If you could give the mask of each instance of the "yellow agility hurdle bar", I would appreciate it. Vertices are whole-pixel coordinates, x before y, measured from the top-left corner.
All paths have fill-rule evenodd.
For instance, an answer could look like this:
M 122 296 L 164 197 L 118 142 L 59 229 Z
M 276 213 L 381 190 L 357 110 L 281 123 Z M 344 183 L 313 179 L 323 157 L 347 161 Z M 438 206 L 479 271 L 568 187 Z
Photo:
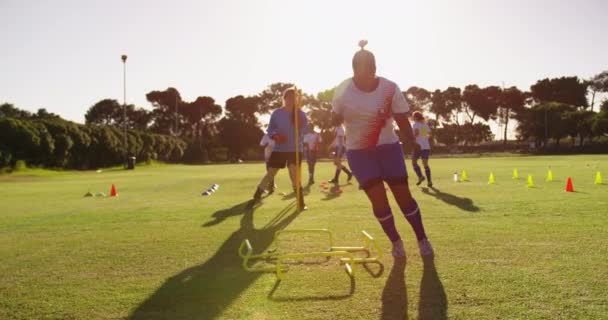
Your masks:
M 346 270 L 351 277 L 354 277 L 354 271 L 351 265 L 353 263 L 359 263 L 378 262 L 382 255 L 382 250 L 373 237 L 366 231 L 362 230 L 365 245 L 352 247 L 338 246 L 333 246 L 333 236 L 332 232 L 326 229 L 293 229 L 291 230 L 281 230 L 276 232 L 270 245 L 273 249 L 268 250 L 267 253 L 253 254 L 253 248 L 249 240 L 245 239 L 239 248 L 238 254 L 243 260 L 243 266 L 246 271 L 253 272 L 276 272 L 277 278 L 280 280 L 284 271 L 288 270 L 288 266 L 283 265 L 284 260 L 311 257 L 330 257 L 334 256 L 341 257 L 340 261 L 345 264 Z M 314 233 L 327 235 L 328 243 L 328 251 L 300 253 L 288 253 L 280 254 L 276 252 L 280 236 L 289 233 Z M 248 262 L 252 259 L 262 259 L 265 258 L 276 258 L 277 262 L 275 266 L 261 267 L 250 267 Z M 376 254 L 376 256 L 364 258 L 355 258 L 351 252 L 364 251 L 371 255 L 372 247 Z

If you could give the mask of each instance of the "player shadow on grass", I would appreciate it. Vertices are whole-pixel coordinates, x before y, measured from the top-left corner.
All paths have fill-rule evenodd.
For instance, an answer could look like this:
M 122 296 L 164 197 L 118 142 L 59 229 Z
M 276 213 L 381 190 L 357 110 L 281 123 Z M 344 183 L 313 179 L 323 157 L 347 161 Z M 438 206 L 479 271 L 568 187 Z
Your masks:
M 421 189 L 424 194 L 432 196 L 446 203 L 447 204 L 455 206 L 463 210 L 471 212 L 477 212 L 481 209 L 476 206 L 470 198 L 459 197 L 452 194 L 447 193 L 443 192 L 438 189 L 434 187 L 427 188 L 423 187 Z M 432 190 L 433 192 L 429 191 Z
M 420 298 L 418 312 L 418 319 L 429 319 L 438 320 L 447 319 L 447 310 L 448 306 L 447 297 L 442 283 L 437 273 L 433 256 L 423 257 L 423 274 L 420 287 Z
M 240 228 L 231 234 L 217 250 L 214 255 L 202 264 L 189 268 L 169 278 L 151 295 L 144 301 L 129 315 L 128 319 L 212 319 L 219 316 L 263 273 L 245 271 L 242 266 L 242 260 L 236 252 L 244 239 L 249 239 L 256 253 L 266 251 L 271 243 L 275 232 L 288 226 L 300 213 L 295 207 L 295 203 L 291 203 L 268 222 L 261 229 L 254 226 L 253 213 L 260 205 L 251 205 L 249 200 L 228 209 L 231 215 L 242 214 Z
M 407 292 L 405 278 L 405 274 L 406 258 L 395 258 L 393 265 L 384 287 L 382 294 L 382 307 L 380 319 L 384 320 L 397 319 L 408 319 L 408 305 Z

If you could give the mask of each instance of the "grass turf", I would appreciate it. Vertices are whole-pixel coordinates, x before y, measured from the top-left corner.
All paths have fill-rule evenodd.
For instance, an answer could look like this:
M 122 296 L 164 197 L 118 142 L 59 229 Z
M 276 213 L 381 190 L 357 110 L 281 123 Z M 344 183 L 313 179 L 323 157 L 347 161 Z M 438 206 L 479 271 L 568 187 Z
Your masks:
M 395 217 L 408 253 L 407 263 L 393 263 L 389 243 L 372 214 L 364 193 L 357 190 L 357 184 L 343 184 L 341 194 L 325 193 L 316 185 L 310 187 L 306 199 L 310 210 L 297 214 L 293 209 L 294 197 L 279 195 L 290 190 L 285 170 L 278 173 L 278 193 L 265 199 L 262 205 L 250 208 L 246 205 L 265 167 L 261 164 L 138 167 L 135 171 L 73 172 L 48 173 L 40 170 L 0 176 L 0 319 L 62 319 L 368 319 L 439 318 L 470 319 L 525 318 L 536 319 L 575 318 L 597 319 L 608 318 L 608 185 L 594 185 L 595 172 L 599 170 L 608 176 L 608 156 L 582 156 L 437 159 L 431 161 L 436 190 L 410 186 L 422 209 L 425 225 L 436 252 L 434 261 L 420 259 L 412 230 L 392 200 Z M 291 269 L 278 284 L 273 274 L 247 273 L 242 267 L 236 250 L 245 237 L 251 240 L 256 252 L 267 249 L 275 231 L 284 228 L 328 228 L 334 232 L 337 245 L 359 245 L 362 228 L 374 235 L 386 252 L 381 265 L 356 266 L 355 281 L 351 281 L 336 259 L 292 262 Z M 281 241 L 281 250 L 296 251 L 317 246 L 323 239 L 303 237 Z M 119 196 L 115 198 L 82 198 L 87 191 L 109 193 L 111 182 L 116 184 Z M 330 178 L 334 167 L 327 161 L 317 167 L 317 182 Z M 453 172 L 467 170 L 470 182 L 452 182 Z M 199 194 L 216 182 L 221 188 L 211 196 L 203 197 Z M 576 193 L 564 193 L 567 176 L 572 176 Z M 548 165 L 553 170 L 554 182 L 544 182 Z M 532 174 L 536 188 L 526 188 L 527 175 Z M 519 169 L 520 180 L 511 179 L 512 168 Z M 491 170 L 497 181 L 493 186 L 487 183 Z

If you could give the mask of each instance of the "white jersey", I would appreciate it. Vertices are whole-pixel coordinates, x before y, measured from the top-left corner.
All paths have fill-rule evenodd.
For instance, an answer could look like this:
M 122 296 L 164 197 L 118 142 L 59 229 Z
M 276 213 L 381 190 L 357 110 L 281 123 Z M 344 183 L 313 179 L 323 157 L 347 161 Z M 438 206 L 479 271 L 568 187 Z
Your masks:
M 394 121 L 391 114 L 405 113 L 410 110 L 409 106 L 398 85 L 380 76 L 378 87 L 372 92 L 363 92 L 356 87 L 352 78 L 345 80 L 337 87 L 333 101 L 333 112 L 343 116 L 347 136 L 346 147 L 351 150 L 371 148 L 378 145 L 395 143 L 400 140 L 394 131 Z
M 345 139 L 345 131 L 343 127 L 341 126 L 339 126 L 336 130 L 336 136 L 334 142 L 334 146 L 337 147 L 343 147 L 343 146 Z
M 306 133 L 308 134 L 304 135 L 304 139 L 303 142 L 308 145 L 309 150 L 317 150 L 318 148 L 319 143 L 322 142 L 321 136 L 317 133 L 315 132 L 313 133 Z
M 267 135 L 264 135 L 260 142 L 260 146 L 264 147 L 264 154 L 266 162 L 268 162 L 272 153 L 273 148 L 275 144 L 275 141 L 273 140 L 266 134 Z
M 412 124 L 412 129 L 416 139 L 416 142 L 420 145 L 422 150 L 428 150 L 432 149 L 430 147 L 429 138 L 431 130 L 429 126 L 426 123 L 422 122 L 415 121 L 413 125 Z M 416 136 L 416 131 L 418 131 L 418 132 Z

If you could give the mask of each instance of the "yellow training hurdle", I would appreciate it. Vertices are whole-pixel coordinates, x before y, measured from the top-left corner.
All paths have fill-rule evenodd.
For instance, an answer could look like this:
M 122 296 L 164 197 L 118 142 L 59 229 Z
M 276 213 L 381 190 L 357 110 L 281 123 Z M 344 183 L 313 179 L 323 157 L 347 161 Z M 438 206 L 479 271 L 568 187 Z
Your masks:
M 353 263 L 361 263 L 378 262 L 382 255 L 382 250 L 375 240 L 369 233 L 364 230 L 361 231 L 364 241 L 364 245 L 351 247 L 345 246 L 334 246 L 333 237 L 332 232 L 326 229 L 295 229 L 291 230 L 281 230 L 276 232 L 270 245 L 270 249 L 265 253 L 255 254 L 253 247 L 248 239 L 243 240 L 239 248 L 238 253 L 243 260 L 243 267 L 246 271 L 253 272 L 276 272 L 277 279 L 281 280 L 284 272 L 288 270 L 288 266 L 284 266 L 284 261 L 288 259 L 293 259 L 313 257 L 341 257 L 340 261 L 345 264 L 345 269 L 350 276 L 354 277 Z M 281 235 L 295 233 L 314 233 L 327 235 L 328 243 L 327 251 L 296 253 L 277 253 L 278 244 Z M 276 259 L 276 265 L 272 266 L 258 267 L 251 267 L 248 262 L 255 259 Z M 376 255 L 362 258 L 356 258 L 352 253 L 361 251 L 367 252 L 369 256 L 373 251 Z

